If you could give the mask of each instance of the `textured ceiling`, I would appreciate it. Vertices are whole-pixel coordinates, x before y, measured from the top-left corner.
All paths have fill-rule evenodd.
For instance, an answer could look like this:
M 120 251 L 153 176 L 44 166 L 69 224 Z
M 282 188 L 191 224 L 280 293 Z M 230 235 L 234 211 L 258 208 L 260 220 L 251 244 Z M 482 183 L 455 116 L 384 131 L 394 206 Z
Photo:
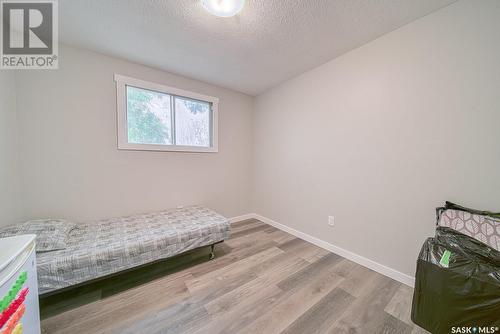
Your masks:
M 115 56 L 246 93 L 256 95 L 292 77 L 321 64 L 414 20 L 449 4 L 456 0 L 248 0 L 242 11 L 235 17 L 221 18 L 210 15 L 203 8 L 198 0 L 59 0 L 60 34 L 63 43 Z

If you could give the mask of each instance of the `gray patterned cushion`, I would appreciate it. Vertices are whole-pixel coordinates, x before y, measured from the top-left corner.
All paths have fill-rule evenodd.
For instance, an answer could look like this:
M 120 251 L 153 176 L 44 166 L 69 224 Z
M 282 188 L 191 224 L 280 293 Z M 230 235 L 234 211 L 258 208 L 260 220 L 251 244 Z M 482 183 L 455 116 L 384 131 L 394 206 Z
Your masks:
M 484 215 L 475 214 L 460 210 L 450 209 L 446 209 L 442 214 L 437 225 L 451 228 L 461 233 L 476 239 L 486 244 L 495 249 L 500 251 L 500 219 Z
M 207 208 L 200 206 L 191 206 L 154 213 L 102 220 L 94 222 L 79 224 L 69 235 L 67 248 L 56 252 L 37 254 L 37 270 L 40 294 L 63 288 L 158 260 L 167 258 L 195 248 L 213 244 L 228 238 L 230 226 L 228 219 Z
M 20 224 L 8 226 L 0 229 L 0 238 L 26 234 L 36 234 L 36 252 L 47 252 L 51 251 L 62 250 L 67 247 L 67 243 L 68 235 L 75 225 L 64 220 L 54 219 L 49 219 L 45 220 L 32 220 Z

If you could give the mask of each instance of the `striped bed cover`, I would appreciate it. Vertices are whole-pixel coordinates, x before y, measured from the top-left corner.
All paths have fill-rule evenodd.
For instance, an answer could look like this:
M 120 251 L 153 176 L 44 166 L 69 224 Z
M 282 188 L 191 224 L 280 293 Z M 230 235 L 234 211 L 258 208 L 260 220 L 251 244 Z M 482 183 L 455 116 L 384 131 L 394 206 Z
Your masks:
M 37 254 L 37 266 L 40 294 L 46 293 L 101 277 L 155 261 L 171 257 L 189 250 L 223 241 L 229 237 L 230 227 L 228 219 L 207 208 L 200 206 L 190 206 L 155 213 L 108 219 L 78 225 L 69 233 L 67 249 Z

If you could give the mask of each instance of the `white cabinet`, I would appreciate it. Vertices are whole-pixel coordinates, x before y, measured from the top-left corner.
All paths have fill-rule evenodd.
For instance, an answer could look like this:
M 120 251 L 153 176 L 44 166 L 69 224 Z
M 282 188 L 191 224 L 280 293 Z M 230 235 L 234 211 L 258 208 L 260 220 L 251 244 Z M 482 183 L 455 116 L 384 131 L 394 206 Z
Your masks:
M 35 235 L 22 235 L 18 236 L 0 239 L 0 333 L 25 334 L 40 334 L 40 323 L 38 297 L 38 291 L 36 269 L 35 244 Z

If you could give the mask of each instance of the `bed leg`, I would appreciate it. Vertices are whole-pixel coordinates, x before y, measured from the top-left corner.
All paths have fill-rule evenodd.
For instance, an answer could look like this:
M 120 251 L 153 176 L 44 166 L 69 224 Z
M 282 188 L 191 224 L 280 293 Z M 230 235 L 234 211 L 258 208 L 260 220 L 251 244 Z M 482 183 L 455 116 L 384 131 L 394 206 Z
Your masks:
M 215 251 L 214 253 L 215 244 L 211 244 L 213 245 L 210 245 L 210 249 L 209 260 L 213 260 L 215 257 Z

